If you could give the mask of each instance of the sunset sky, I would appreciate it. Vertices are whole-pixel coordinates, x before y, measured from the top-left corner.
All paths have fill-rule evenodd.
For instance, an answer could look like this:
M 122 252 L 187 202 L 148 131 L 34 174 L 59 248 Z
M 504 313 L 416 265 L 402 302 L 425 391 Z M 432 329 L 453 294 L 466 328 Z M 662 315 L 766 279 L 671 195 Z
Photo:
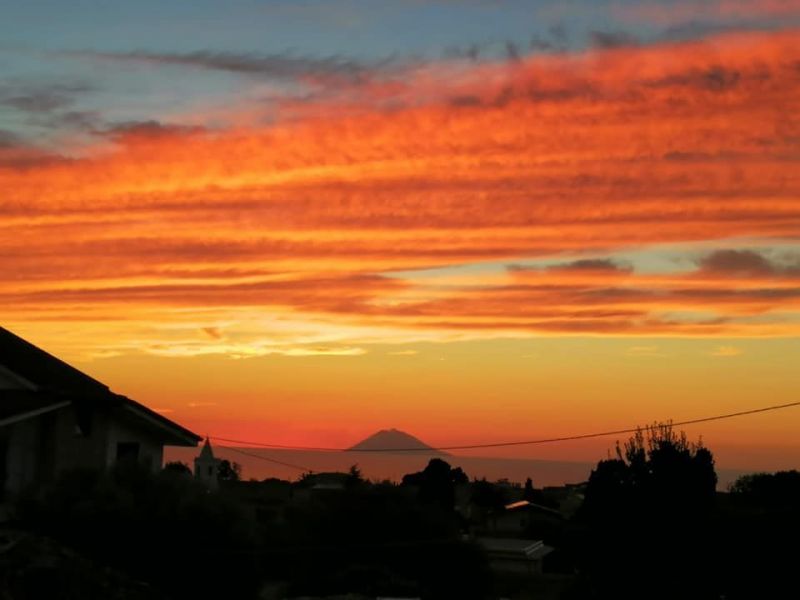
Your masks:
M 397 426 L 436 446 L 583 434 L 668 419 L 683 420 L 800 400 L 800 0 L 612 1 L 352 0 L 0 2 L 0 324 L 200 434 L 280 444 L 347 446 L 381 428 Z M 800 408 L 686 429 L 705 440 L 723 466 L 768 469 L 796 467 L 800 459 Z M 613 439 L 493 452 L 509 456 L 589 460 L 603 458 Z

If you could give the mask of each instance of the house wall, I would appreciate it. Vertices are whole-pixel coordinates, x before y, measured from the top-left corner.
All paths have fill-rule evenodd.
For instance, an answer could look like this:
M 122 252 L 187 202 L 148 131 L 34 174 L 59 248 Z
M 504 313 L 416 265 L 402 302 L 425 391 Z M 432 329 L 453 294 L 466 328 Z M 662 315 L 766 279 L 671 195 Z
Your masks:
M 107 425 L 102 415 L 97 415 L 90 436 L 85 436 L 78 430 L 76 417 L 72 406 L 67 406 L 5 427 L 4 431 L 7 442 L 6 471 L 6 490 L 17 493 L 32 483 L 45 483 L 51 481 L 60 473 L 68 469 L 81 467 L 90 468 L 101 468 L 105 466 L 105 449 L 107 438 Z
M 139 443 L 138 461 L 155 472 L 161 469 L 163 458 L 163 443 L 134 416 L 119 408 L 108 412 L 96 411 L 92 417 L 91 430 L 88 436 L 80 432 L 74 409 L 69 406 L 0 428 L 0 437 L 6 448 L 6 465 L 5 490 L 16 494 L 31 484 L 47 483 L 65 471 L 77 468 L 105 469 L 114 465 L 117 460 L 118 443 Z
M 89 435 L 85 435 L 80 431 L 74 409 L 69 406 L 57 412 L 57 418 L 53 433 L 54 445 L 53 450 L 55 458 L 54 471 L 56 475 L 66 470 L 78 468 L 104 468 L 108 465 L 105 461 L 108 438 L 109 420 L 108 415 L 98 411 L 92 415 L 91 429 Z
M 6 446 L 6 473 L 5 490 L 12 492 L 18 492 L 34 482 L 39 469 L 37 464 L 39 439 L 39 424 L 37 420 L 31 419 L 7 427 L 3 430 Z
M 123 443 L 139 443 L 138 462 L 155 472 L 162 468 L 163 450 L 162 442 L 153 435 L 152 430 L 143 426 L 135 416 L 117 406 L 109 411 L 96 411 L 92 416 L 91 431 L 89 436 L 85 436 L 80 433 L 74 411 L 67 409 L 60 411 L 56 434 L 57 459 L 56 466 L 56 473 L 77 467 L 110 468 L 117 462 L 118 444 Z
M 148 429 L 144 427 L 131 415 L 127 415 L 122 411 L 118 412 L 123 413 L 108 421 L 107 436 L 107 442 L 105 450 L 105 466 L 110 467 L 116 462 L 118 443 L 139 443 L 139 462 L 154 472 L 158 471 L 162 468 L 163 458 L 163 443 Z
M 529 522 L 527 512 L 520 510 L 504 514 L 496 515 L 491 518 L 489 527 L 490 531 L 498 532 L 519 533 L 524 531 Z
M 26 387 L 22 380 L 16 376 L 10 371 L 1 365 L 0 366 L 0 389 L 8 390 L 9 389 L 25 389 Z

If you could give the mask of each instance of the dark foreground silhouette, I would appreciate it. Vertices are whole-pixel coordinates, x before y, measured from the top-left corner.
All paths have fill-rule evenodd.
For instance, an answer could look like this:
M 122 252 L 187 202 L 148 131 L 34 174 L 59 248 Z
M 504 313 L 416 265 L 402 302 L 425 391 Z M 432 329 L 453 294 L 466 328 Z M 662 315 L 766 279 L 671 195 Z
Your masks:
M 121 464 L 110 472 L 75 471 L 46 488 L 31 490 L 16 501 L 15 519 L 4 535 L 17 541 L 4 545 L 0 535 L 0 598 L 273 598 L 345 595 L 439 598 L 740 598 L 779 597 L 779 590 L 793 589 L 800 524 L 800 472 L 744 476 L 726 493 L 717 492 L 712 452 L 663 426 L 645 429 L 618 448 L 617 458 L 599 462 L 587 484 L 538 490 L 530 479 L 524 486 L 506 482 L 470 481 L 464 472 L 435 457 L 423 471 L 406 475 L 401 484 L 364 481 L 356 465 L 347 473 L 308 474 L 296 481 L 241 481 L 235 463 L 220 464 L 220 490 L 212 492 L 193 479 L 187 467 L 173 462 L 157 475 L 130 464 Z M 535 539 L 543 557 L 534 570 L 513 570 L 491 553 L 524 546 Z

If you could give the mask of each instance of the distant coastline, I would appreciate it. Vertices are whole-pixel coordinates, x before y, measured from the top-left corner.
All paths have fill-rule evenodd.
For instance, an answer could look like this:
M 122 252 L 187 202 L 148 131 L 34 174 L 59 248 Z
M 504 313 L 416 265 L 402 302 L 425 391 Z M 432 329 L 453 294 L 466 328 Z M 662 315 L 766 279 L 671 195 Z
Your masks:
M 302 469 L 290 467 L 279 463 L 285 463 L 308 468 L 316 472 L 346 471 L 356 463 L 365 477 L 371 480 L 388 480 L 399 482 L 404 474 L 421 470 L 433 456 L 443 458 L 453 466 L 461 467 L 470 478 L 485 478 L 492 481 L 507 479 L 512 482 L 523 483 L 528 476 L 532 478 L 537 487 L 555 486 L 586 481 L 596 462 L 556 461 L 540 459 L 483 457 L 451 455 L 444 457 L 434 452 L 421 451 L 389 453 L 352 450 L 336 452 L 309 451 L 255 448 L 230 448 L 216 446 L 215 453 L 220 457 L 242 464 L 244 479 L 264 479 L 270 477 L 295 480 L 303 473 Z M 195 448 L 166 448 L 165 461 L 177 460 L 190 463 L 198 452 Z M 719 479 L 718 489 L 723 490 L 738 477 L 751 471 L 734 469 L 716 468 Z

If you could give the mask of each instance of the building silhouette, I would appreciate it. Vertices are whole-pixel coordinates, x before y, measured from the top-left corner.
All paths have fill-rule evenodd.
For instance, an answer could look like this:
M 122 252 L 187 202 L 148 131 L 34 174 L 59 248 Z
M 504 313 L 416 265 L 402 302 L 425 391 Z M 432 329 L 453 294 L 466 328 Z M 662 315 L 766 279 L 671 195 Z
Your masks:
M 218 469 L 220 460 L 214 456 L 212 447 L 209 438 L 207 437 L 199 455 L 194 460 L 194 477 L 211 489 L 216 489 L 218 486 Z
M 109 387 L 5 329 L 0 326 L 0 494 L 16 493 L 28 486 L 48 483 L 64 471 L 77 468 L 106 469 L 122 461 L 138 463 L 154 471 L 162 469 L 164 446 L 195 446 L 203 438 L 147 407 L 125 396 L 113 392 Z

